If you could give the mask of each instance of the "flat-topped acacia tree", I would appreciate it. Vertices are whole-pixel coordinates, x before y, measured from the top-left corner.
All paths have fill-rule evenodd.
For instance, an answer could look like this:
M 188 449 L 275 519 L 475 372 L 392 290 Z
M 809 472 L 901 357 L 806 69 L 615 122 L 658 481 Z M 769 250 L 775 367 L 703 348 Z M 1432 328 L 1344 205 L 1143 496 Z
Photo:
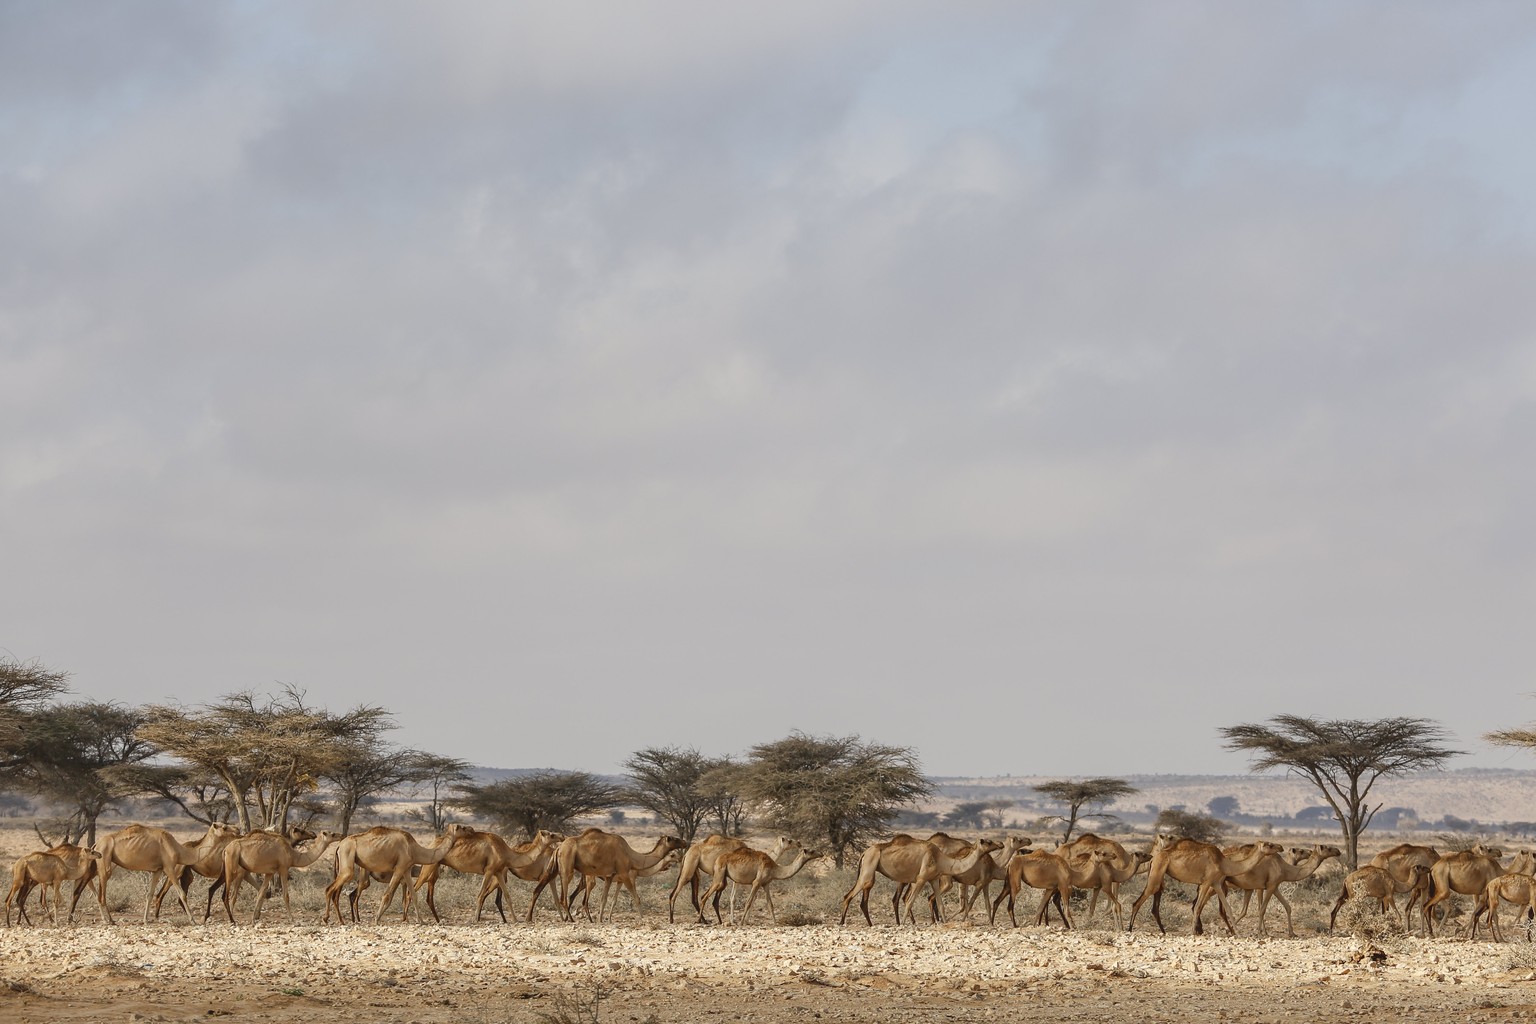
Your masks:
M 1068 842 L 1080 819 L 1092 817 L 1110 820 L 1115 816 L 1102 811 L 1083 811 L 1084 806 L 1104 806 L 1123 796 L 1135 794 L 1140 791 L 1124 779 L 1109 777 L 1095 777 L 1084 779 L 1067 779 L 1053 780 L 1032 786 L 1032 790 L 1067 806 L 1067 813 L 1050 817 L 1064 824 L 1062 843 Z
M 1384 803 L 1370 804 L 1371 789 L 1379 778 L 1440 767 L 1445 761 L 1464 752 L 1442 746 L 1447 734 L 1439 724 L 1424 718 L 1398 717 L 1375 720 L 1330 720 L 1294 715 L 1279 715 L 1262 724 L 1243 724 L 1220 729 L 1227 749 L 1249 751 L 1254 757 L 1249 771 L 1262 772 L 1281 767 L 1313 784 L 1331 807 L 1344 835 L 1346 864 L 1353 871 L 1358 865 L 1359 837 Z

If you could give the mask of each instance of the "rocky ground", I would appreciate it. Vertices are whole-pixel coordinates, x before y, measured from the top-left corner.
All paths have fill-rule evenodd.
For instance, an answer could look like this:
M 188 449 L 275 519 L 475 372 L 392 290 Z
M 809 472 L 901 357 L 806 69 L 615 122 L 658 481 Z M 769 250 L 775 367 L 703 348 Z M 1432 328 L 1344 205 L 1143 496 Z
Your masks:
M 214 1015 L 288 1022 L 333 1015 L 380 1021 L 606 1021 L 823 1020 L 827 1021 L 1172 1020 L 1246 1021 L 1511 1020 L 1536 1017 L 1536 955 L 1528 945 L 1395 936 L 1258 940 L 1031 928 L 835 926 L 721 928 L 653 922 L 636 924 L 390 925 L 379 927 L 138 925 L 14 928 L 0 934 L 0 1020 L 17 1024 L 48 1021 L 205 1019 Z

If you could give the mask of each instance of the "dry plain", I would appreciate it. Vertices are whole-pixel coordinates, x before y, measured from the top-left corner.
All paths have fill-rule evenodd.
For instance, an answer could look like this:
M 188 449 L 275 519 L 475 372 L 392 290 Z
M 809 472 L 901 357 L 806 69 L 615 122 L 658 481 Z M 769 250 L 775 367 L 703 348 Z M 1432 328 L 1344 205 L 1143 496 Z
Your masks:
M 853 872 L 820 865 L 776 886 L 779 927 L 758 918 L 747 928 L 707 926 L 666 920 L 667 875 L 643 881 L 638 911 L 624 899 L 613 923 L 561 923 L 542 899 L 536 923 L 472 922 L 475 883 L 452 877 L 438 888 L 445 924 L 404 922 L 393 912 L 378 926 L 319 926 L 324 868 L 295 876 L 293 923 L 285 921 L 280 903 L 269 904 L 259 927 L 248 924 L 249 894 L 241 924 L 190 925 L 179 910 L 149 927 L 138 923 L 146 888 L 143 875 L 116 876 L 110 893 L 119 925 L 105 928 L 87 902 L 75 927 L 15 927 L 0 933 L 0 1022 L 232 1019 L 292 1022 L 339 1018 L 399 1022 L 889 1021 L 1114 1020 L 1159 1021 L 1494 1021 L 1536 1019 L 1536 950 L 1519 931 L 1509 943 L 1409 936 L 1354 906 L 1346 907 L 1337 935 L 1321 935 L 1342 871 L 1295 886 L 1297 938 L 1286 938 L 1274 907 L 1269 938 L 1255 938 L 1251 916 L 1231 939 L 1219 925 L 1207 937 L 1190 936 L 1186 900 L 1171 892 L 1163 907 L 1170 934 L 1160 937 L 1144 913 L 1132 935 L 1079 911 L 1079 929 L 989 926 L 979 910 L 971 922 L 894 928 L 886 882 L 875 892 L 876 925 L 837 925 L 838 906 Z M 0 832 L 5 861 L 37 845 L 30 833 Z M 515 883 L 522 916 L 531 886 Z

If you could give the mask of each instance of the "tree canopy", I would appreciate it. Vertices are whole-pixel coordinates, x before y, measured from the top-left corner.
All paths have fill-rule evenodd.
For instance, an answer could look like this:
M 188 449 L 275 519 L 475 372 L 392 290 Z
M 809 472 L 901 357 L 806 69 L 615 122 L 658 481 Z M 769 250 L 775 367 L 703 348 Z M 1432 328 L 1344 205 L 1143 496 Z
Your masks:
M 1249 751 L 1254 757 L 1249 770 L 1262 773 L 1279 767 L 1312 783 L 1324 797 L 1340 826 L 1345 842 L 1345 861 L 1352 870 L 1358 866 L 1358 838 L 1384 803 L 1370 804 L 1372 789 L 1379 779 L 1437 767 L 1462 752 L 1442 745 L 1447 735 L 1439 724 L 1424 718 L 1397 717 L 1374 720 L 1330 720 L 1294 715 L 1279 715 L 1262 724 L 1245 724 L 1221 728 L 1227 749 Z
M 539 829 L 562 831 L 576 818 L 618 806 L 625 795 L 620 788 L 586 772 L 544 771 L 502 779 L 485 785 L 460 784 L 454 787 L 461 794 L 449 802 L 477 817 L 490 820 L 502 829 L 519 831 L 531 839 Z
M 858 736 L 816 737 L 797 732 L 784 739 L 752 747 L 738 774 L 741 796 L 750 804 L 760 824 L 771 830 L 789 833 L 832 854 L 840 867 L 849 848 L 862 847 L 886 830 L 900 809 L 933 792 L 913 749 L 862 742 Z
M 691 844 L 702 824 L 713 812 L 718 799 L 699 785 L 715 763 L 694 748 L 650 747 L 635 752 L 622 765 L 631 779 L 630 798 L 638 805 L 654 813 L 659 820 L 670 823 L 677 836 Z
M 1095 777 L 1079 780 L 1067 779 L 1050 781 L 1031 787 L 1037 792 L 1067 807 L 1067 814 L 1050 816 L 1049 820 L 1061 821 L 1064 825 L 1062 842 L 1069 841 L 1079 820 L 1088 816 L 1112 820 L 1114 816 L 1102 811 L 1083 811 L 1084 807 L 1103 806 L 1123 796 L 1135 794 L 1140 791 L 1123 779 L 1108 777 Z

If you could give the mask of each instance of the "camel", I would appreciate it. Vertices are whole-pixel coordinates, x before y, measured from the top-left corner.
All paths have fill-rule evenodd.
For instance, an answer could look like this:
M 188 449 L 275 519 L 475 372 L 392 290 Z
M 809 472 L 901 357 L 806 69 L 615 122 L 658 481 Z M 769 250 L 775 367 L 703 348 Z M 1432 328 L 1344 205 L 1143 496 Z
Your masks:
M 1395 898 L 1397 893 L 1410 892 L 1422 892 L 1428 888 L 1430 880 L 1430 868 L 1420 863 L 1413 863 L 1409 868 L 1407 880 L 1400 881 L 1384 867 L 1366 865 L 1350 873 L 1345 879 L 1340 895 L 1333 908 L 1330 916 L 1329 933 L 1333 931 L 1340 908 L 1351 898 L 1357 896 L 1369 897 L 1379 901 L 1379 913 L 1385 914 L 1389 909 L 1395 913 L 1397 909 Z M 1406 908 L 1403 915 L 1405 931 L 1409 929 L 1409 917 Z
M 1428 870 L 1441 858 L 1439 852 L 1434 847 L 1409 844 L 1400 844 L 1373 856 L 1368 866 L 1385 868 L 1397 883 L 1410 882 L 1413 877 L 1412 865 L 1421 864 Z M 1415 905 L 1421 898 L 1429 895 L 1428 887 L 1416 887 L 1410 890 L 1409 901 L 1405 909 L 1405 914 L 1411 914 Z
M 690 885 L 692 903 L 701 923 L 707 923 L 699 899 L 699 872 L 708 875 L 713 879 L 719 858 L 725 853 L 749 848 L 744 840 L 715 833 L 700 841 L 691 844 L 683 855 L 678 877 L 669 897 L 669 922 L 675 923 L 675 902 L 685 884 Z M 776 860 L 779 856 L 793 845 L 795 841 L 780 835 L 768 854 Z M 733 896 L 731 910 L 735 914 L 735 901 Z
M 1116 841 L 1100 837 L 1092 833 L 1082 833 L 1077 838 L 1058 845 L 1055 852 L 1065 857 L 1072 866 L 1079 867 L 1088 862 L 1088 854 L 1095 849 L 1106 849 L 1114 854 L 1114 860 L 1104 862 L 1100 884 L 1091 890 L 1089 921 L 1095 917 L 1098 900 L 1101 890 L 1115 908 L 1117 923 L 1124 914 L 1118 896 L 1119 885 L 1139 872 L 1151 860 L 1150 855 L 1132 854 Z
M 679 864 L 685 851 L 681 849 L 675 849 L 668 852 L 655 864 L 648 867 L 632 869 L 630 873 L 630 881 L 654 876 L 672 868 Z M 606 920 L 611 880 L 605 879 L 605 887 L 601 900 L 598 922 Z M 585 876 L 577 883 L 579 891 L 586 889 L 589 880 Z M 622 887 L 628 884 L 622 876 L 616 876 Z M 613 901 L 615 912 L 619 901 L 615 894 Z
M 1469 850 L 1455 852 L 1442 857 L 1429 869 L 1433 893 L 1422 904 L 1421 915 L 1425 936 L 1433 937 L 1433 908 L 1448 899 L 1454 893 L 1480 898 L 1490 882 L 1504 873 L 1528 875 L 1536 873 L 1536 855 L 1524 850 L 1518 853 L 1509 867 L 1505 868 L 1500 862 L 1499 857 L 1502 851 L 1477 844 Z M 1468 923 L 1468 935 L 1475 929 L 1480 910 L 1476 909 Z
M 195 863 L 203 852 L 202 843 L 217 833 L 236 833 L 232 826 L 216 822 L 209 825 L 202 839 L 191 844 L 181 844 L 167 830 L 140 825 L 130 825 L 101 839 L 95 846 L 101 853 L 99 899 L 103 917 L 109 925 L 113 923 L 107 897 L 107 885 L 115 866 L 131 871 L 145 871 L 151 875 L 146 897 L 143 923 L 148 925 L 151 906 L 160 875 L 177 876 L 180 866 Z M 185 893 L 177 889 L 178 898 L 190 923 L 195 923 Z
M 1517 922 L 1528 913 L 1536 916 L 1536 879 L 1524 874 L 1508 873 L 1491 880 L 1479 899 L 1479 907 L 1474 913 L 1471 936 L 1475 937 L 1477 917 L 1485 908 L 1488 914 L 1488 922 L 1494 941 L 1502 942 L 1498 920 L 1498 913 L 1502 902 L 1509 902 L 1521 908 L 1517 915 Z M 1532 941 L 1529 926 L 1526 933 L 1527 941 Z
M 1002 847 L 1000 843 L 986 839 L 978 841 L 966 856 L 958 860 L 946 854 L 932 843 L 896 837 L 891 840 L 870 845 L 861 856 L 858 876 L 853 886 L 843 898 L 840 923 L 845 924 L 848 911 L 855 894 L 860 895 L 860 907 L 868 923 L 872 925 L 868 907 L 868 900 L 877 874 L 883 874 L 898 884 L 893 903 L 897 925 L 902 921 L 900 898 L 903 885 L 910 885 L 906 906 L 909 919 L 912 905 L 924 885 L 937 880 L 942 876 L 954 876 L 971 870 L 981 858 Z M 939 921 L 939 904 L 935 895 L 930 894 L 930 904 L 934 921 Z
M 1093 895 L 1090 904 L 1090 923 L 1093 918 L 1098 896 L 1102 892 L 1113 913 L 1117 930 L 1124 927 L 1124 908 L 1118 894 L 1120 886 L 1135 875 L 1148 868 L 1153 855 L 1145 850 L 1127 854 L 1129 863 L 1121 864 L 1118 859 L 1106 859 L 1095 864 L 1094 882 L 1089 888 Z M 1077 867 L 1069 858 L 1068 863 Z
M 80 896 L 88 887 L 95 895 L 100 864 L 100 855 L 85 847 L 67 843 L 61 843 L 41 852 L 54 856 L 64 862 L 68 878 L 75 883 L 66 923 L 72 924 Z M 23 877 L 21 890 L 16 895 L 16 901 L 23 920 L 31 923 L 25 912 L 25 904 L 35 883 L 30 877 Z M 39 887 L 39 909 L 46 909 L 47 887 Z
M 620 836 L 591 828 L 579 836 L 562 841 L 556 854 L 561 884 L 557 896 L 565 920 L 574 920 L 571 910 L 572 893 L 571 884 L 575 874 L 580 873 L 588 883 L 582 907 L 590 920 L 590 909 L 587 901 L 593 879 L 603 878 L 610 886 L 615 879 L 628 889 L 636 908 L 641 905 L 634 883 L 634 871 L 654 865 L 673 850 L 685 850 L 688 844 L 674 836 L 662 835 L 649 852 L 637 851 Z
M 176 876 L 166 875 L 154 899 L 153 918 L 159 920 L 163 899 L 173 884 L 180 888 L 184 898 L 189 894 L 194 874 L 210 879 L 206 901 L 204 923 L 208 923 L 211 916 L 211 908 L 214 897 L 224 886 L 224 848 L 239 836 L 234 830 L 222 830 L 216 833 L 211 831 L 199 839 L 195 845 L 201 850 L 198 860 L 181 866 Z M 312 832 L 303 834 L 313 837 Z
M 1295 937 L 1292 920 L 1292 908 L 1278 887 L 1284 882 L 1298 881 L 1310 876 L 1327 860 L 1343 855 L 1338 848 L 1319 844 L 1315 848 L 1293 848 L 1294 859 L 1279 857 L 1265 859 L 1249 871 L 1222 879 L 1223 893 L 1234 887 L 1243 890 L 1244 896 L 1242 911 L 1236 916 L 1239 923 L 1246 915 L 1254 892 L 1259 892 L 1259 912 L 1258 935 L 1265 935 L 1265 918 L 1270 898 L 1277 898 L 1286 911 L 1288 937 Z M 1232 847 L 1223 852 L 1228 856 L 1238 856 L 1247 850 L 1243 847 Z
M 1044 890 L 1035 923 L 1039 925 L 1045 922 L 1049 906 L 1054 901 L 1066 929 L 1074 928 L 1069 905 L 1072 888 L 1087 888 L 1097 880 L 1099 867 L 1113 860 L 1113 852 L 1105 849 L 1093 849 L 1088 852 L 1085 865 L 1074 867 L 1067 858 L 1057 853 L 1040 850 L 1016 855 L 1007 863 L 1007 887 L 992 904 L 991 913 L 994 919 L 997 908 L 1006 897 L 1013 926 L 1018 927 L 1015 909 L 1017 895 L 1023 885 Z
M 52 889 L 51 915 L 54 926 L 58 926 L 58 909 L 62 898 L 61 887 L 65 880 L 88 880 L 87 872 L 94 873 L 102 855 L 95 850 L 83 849 L 77 857 L 67 858 L 51 852 L 34 852 L 21 857 L 14 863 L 12 871 L 12 885 L 6 899 L 6 928 L 11 926 L 11 902 L 15 899 L 21 920 L 30 925 L 31 921 L 26 914 L 25 902 L 33 885 Z M 66 920 L 72 924 L 72 911 Z
M 793 852 L 793 856 L 782 864 L 767 853 L 747 848 L 726 852 L 718 859 L 711 886 L 704 894 L 703 901 L 708 903 L 712 897 L 718 925 L 720 921 L 719 898 L 727 881 L 750 887 L 747 900 L 739 924 L 744 926 L 748 923 L 751 909 L 760 890 L 764 894 L 772 922 L 777 924 L 770 888 L 772 881 L 790 878 L 809 862 L 824 856 L 820 851 L 802 849 L 798 843 L 792 843 L 784 852 Z M 738 922 L 733 911 L 731 924 L 735 926 Z
M 1243 856 L 1229 857 L 1215 845 L 1164 833 L 1157 836 L 1153 845 L 1147 885 L 1133 904 L 1128 930 L 1132 930 L 1140 908 L 1150 895 L 1153 900 L 1151 913 L 1161 932 L 1166 933 L 1160 914 L 1160 905 L 1166 877 L 1170 875 L 1176 880 L 1199 886 L 1194 907 L 1194 935 L 1204 934 L 1202 915 L 1206 903 L 1214 895 L 1223 922 L 1232 936 L 1236 934 L 1227 912 L 1221 882 L 1227 877 L 1244 873 L 1256 867 L 1266 858 L 1277 857 L 1283 850 L 1279 845 L 1264 840 L 1253 844 L 1251 852 Z
M 326 911 L 322 923 L 328 923 L 333 907 L 339 924 L 343 922 L 339 902 L 342 889 L 361 872 L 387 876 L 388 883 L 373 922 L 378 925 L 394 894 L 408 879 L 412 866 L 438 864 L 447 856 L 455 839 L 466 826 L 450 825 L 431 847 L 424 847 L 409 833 L 398 829 L 381 826 L 343 838 L 337 845 L 336 875 L 326 890 Z M 403 891 L 404 919 L 408 919 L 413 891 L 407 884 Z
M 493 891 L 496 895 L 496 905 L 504 925 L 507 921 L 501 898 L 507 893 L 506 878 L 508 871 L 526 870 L 537 864 L 542 869 L 546 852 L 552 850 L 562 838 L 541 829 L 532 841 L 515 847 L 495 833 L 470 829 L 458 832 L 443 862 L 424 866 L 413 886 L 414 891 L 426 888 L 425 902 L 435 922 L 442 922 L 435 904 L 435 887 L 441 868 L 446 867 L 465 874 L 482 875 L 482 883 L 476 907 L 475 921 L 481 921 L 485 901 Z
M 941 899 L 955 883 L 961 886 L 960 899 L 962 917 L 968 917 L 978 896 L 990 903 L 990 886 L 993 881 L 1006 881 L 1006 867 L 1013 855 L 1027 848 L 1032 841 L 1027 837 L 1007 836 L 1000 847 L 981 858 L 969 869 L 954 875 L 944 876 L 936 896 Z M 963 852 L 951 852 L 951 856 L 962 856 Z M 968 852 L 969 843 L 963 851 Z
M 300 853 L 291 842 L 281 834 L 258 831 L 225 844 L 223 854 L 224 906 L 230 922 L 234 923 L 233 906 L 246 875 L 261 875 L 263 880 L 251 921 L 253 925 L 257 923 L 272 881 L 276 879 L 282 891 L 286 919 L 291 923 L 289 872 L 294 869 L 304 869 L 318 861 L 328 847 L 346 838 L 338 832 L 322 831 L 308 851 Z

